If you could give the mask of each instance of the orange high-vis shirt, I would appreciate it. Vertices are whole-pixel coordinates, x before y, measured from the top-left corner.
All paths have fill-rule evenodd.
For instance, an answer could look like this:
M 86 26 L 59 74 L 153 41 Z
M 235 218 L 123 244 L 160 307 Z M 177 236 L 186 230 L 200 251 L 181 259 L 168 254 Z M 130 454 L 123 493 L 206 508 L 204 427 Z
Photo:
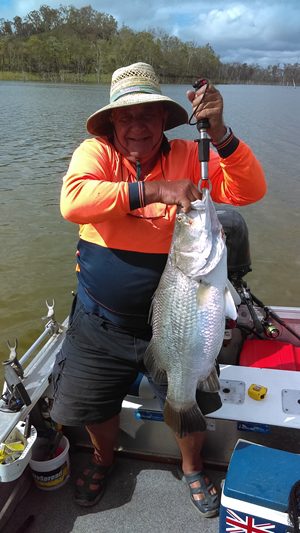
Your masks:
M 63 183 L 61 195 L 61 211 L 65 219 L 80 225 L 80 238 L 106 247 L 144 252 L 168 253 L 172 234 L 176 206 L 165 206 L 161 204 L 154 204 L 138 210 L 131 210 L 129 195 L 130 184 L 136 183 L 135 171 L 130 162 L 120 155 L 106 139 L 94 138 L 84 141 L 75 151 Z M 257 201 L 265 195 L 266 187 L 262 167 L 246 144 L 240 141 L 234 153 L 225 159 L 220 159 L 217 153 L 211 151 L 209 166 L 209 175 L 212 185 L 212 198 L 215 202 L 237 205 L 244 205 Z M 197 185 L 200 178 L 200 167 L 198 157 L 198 144 L 192 141 L 176 140 L 170 142 L 171 151 L 166 155 L 162 155 L 152 172 L 143 181 L 191 179 Z M 153 218 L 144 218 L 149 212 L 153 214 Z M 135 215 L 142 215 L 138 222 Z
M 87 311 L 104 317 L 119 325 L 126 327 L 143 327 L 147 324 L 151 300 L 165 265 L 171 242 L 177 206 L 155 203 L 142 207 L 139 185 L 136 179 L 136 170 L 128 160 L 118 152 L 106 138 L 92 138 L 84 141 L 74 152 L 68 171 L 64 178 L 61 194 L 61 211 L 64 218 L 79 225 L 79 240 L 77 254 L 78 294 Z M 234 137 L 232 152 L 226 157 L 221 157 L 211 149 L 209 165 L 209 175 L 212 187 L 212 199 L 216 202 L 242 206 L 256 201 L 263 197 L 267 190 L 262 167 L 248 146 Z M 153 170 L 145 177 L 143 181 L 162 180 L 171 181 L 189 179 L 197 185 L 201 176 L 197 142 L 182 140 L 172 140 L 169 153 L 162 153 Z

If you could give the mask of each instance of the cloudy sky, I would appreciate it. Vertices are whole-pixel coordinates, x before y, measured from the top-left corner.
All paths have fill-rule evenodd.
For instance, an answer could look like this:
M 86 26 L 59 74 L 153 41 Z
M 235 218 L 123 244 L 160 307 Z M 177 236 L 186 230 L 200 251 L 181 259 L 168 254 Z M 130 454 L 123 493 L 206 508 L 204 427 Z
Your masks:
M 89 5 L 98 11 L 112 15 L 117 21 L 120 28 L 124 24 L 135 30 L 162 29 L 170 35 L 174 35 L 184 41 L 192 41 L 199 46 L 209 43 L 223 62 L 231 62 L 235 61 L 258 64 L 262 66 L 287 63 L 300 63 L 300 0 L 168 0 L 164 2 L 160 0 L 73 0 L 68 1 L 58 0 L 0 0 L 0 18 L 12 20 L 16 15 L 23 17 L 31 11 L 39 8 L 42 4 L 57 8 L 61 5 L 72 5 L 78 8 Z

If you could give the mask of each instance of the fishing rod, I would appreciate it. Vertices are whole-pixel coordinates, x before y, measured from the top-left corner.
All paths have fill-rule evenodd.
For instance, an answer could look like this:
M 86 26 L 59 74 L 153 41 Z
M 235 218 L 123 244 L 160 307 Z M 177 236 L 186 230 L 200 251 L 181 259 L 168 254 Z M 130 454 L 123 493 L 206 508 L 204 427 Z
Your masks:
M 204 78 L 195 81 L 193 87 L 196 91 L 202 87 L 206 86 L 202 99 L 194 111 L 189 120 L 189 125 L 196 125 L 200 135 L 200 138 L 195 140 L 198 144 L 198 150 L 199 158 L 201 169 L 201 179 L 199 185 L 200 189 L 203 181 L 209 182 L 208 168 L 208 164 L 210 155 L 210 144 L 211 140 L 209 134 L 208 136 L 207 130 L 210 126 L 209 121 L 207 118 L 200 119 L 193 123 L 192 122 L 192 118 L 196 113 L 199 106 L 204 100 L 207 89 L 209 85 L 209 81 Z
M 210 155 L 210 145 L 211 139 L 206 130 L 210 127 L 209 119 L 205 118 L 192 122 L 192 119 L 195 115 L 201 103 L 203 103 L 209 85 L 209 81 L 204 78 L 194 81 L 193 87 L 196 91 L 205 85 L 206 87 L 201 101 L 193 112 L 189 120 L 189 125 L 196 125 L 197 128 L 200 134 L 200 138 L 195 140 L 198 144 L 199 159 L 201 167 L 201 178 L 199 184 L 199 189 L 202 188 L 203 183 L 209 183 L 208 166 Z M 246 290 L 244 285 L 242 284 L 238 293 L 243 303 L 247 306 L 255 328 L 259 336 L 265 331 L 256 313 L 250 297 L 250 292 Z
M 274 319 L 276 321 L 282 326 L 298 340 L 300 340 L 300 335 L 282 319 L 281 319 L 277 313 L 267 306 L 253 294 L 251 293 L 252 298 L 255 304 L 263 309 L 265 313 L 266 317 L 266 325 L 268 325 L 267 322 L 269 318 L 270 317 Z M 273 335 L 268 335 L 271 336 Z

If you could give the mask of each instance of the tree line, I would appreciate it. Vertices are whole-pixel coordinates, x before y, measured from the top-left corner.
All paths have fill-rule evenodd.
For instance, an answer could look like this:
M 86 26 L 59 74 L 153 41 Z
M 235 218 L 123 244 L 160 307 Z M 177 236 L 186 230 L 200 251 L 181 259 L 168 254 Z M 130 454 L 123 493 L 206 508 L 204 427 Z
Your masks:
M 119 27 L 113 16 L 96 11 L 89 5 L 78 9 L 73 6 L 60 6 L 57 10 L 43 4 L 39 10 L 30 11 L 23 19 L 16 15 L 13 20 L 0 19 L 0 77 L 8 79 L 37 79 L 59 81 L 94 81 L 104 83 L 109 81 L 112 73 L 118 67 L 138 61 L 142 61 L 152 64 L 159 75 L 162 83 L 190 83 L 197 77 L 207 77 L 215 83 L 239 83 L 300 84 L 300 64 L 271 65 L 266 68 L 245 63 L 222 63 L 210 44 L 199 46 L 193 42 L 185 42 L 160 30 L 135 31 L 126 26 Z

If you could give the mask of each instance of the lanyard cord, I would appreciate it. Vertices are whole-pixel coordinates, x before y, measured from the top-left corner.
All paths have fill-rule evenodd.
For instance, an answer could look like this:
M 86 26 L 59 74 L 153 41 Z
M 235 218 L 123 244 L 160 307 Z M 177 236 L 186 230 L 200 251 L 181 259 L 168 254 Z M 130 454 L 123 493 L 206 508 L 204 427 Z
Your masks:
M 136 181 L 140 181 L 141 177 L 141 164 L 139 160 L 136 160 L 136 175 L 135 177 Z M 165 181 L 165 178 L 166 180 L 163 167 L 162 162 L 162 155 L 160 152 L 160 156 L 159 158 L 160 162 L 160 166 L 162 177 Z M 121 153 L 121 180 L 124 181 L 123 172 L 123 156 Z M 132 175 L 129 171 L 129 176 Z M 128 171 L 130 170 L 126 167 Z
M 136 162 L 136 181 L 139 181 L 141 176 L 141 165 L 139 161 L 137 159 Z
M 198 80 L 193 84 L 193 88 L 196 90 L 203 86 L 204 85 L 206 85 L 205 90 L 202 97 L 201 102 L 200 102 L 192 113 L 188 121 L 188 124 L 191 125 L 197 125 L 197 120 L 196 122 L 192 122 L 192 120 L 196 113 L 201 103 L 202 104 L 204 102 L 205 96 L 209 85 L 209 81 L 207 79 L 203 78 Z

